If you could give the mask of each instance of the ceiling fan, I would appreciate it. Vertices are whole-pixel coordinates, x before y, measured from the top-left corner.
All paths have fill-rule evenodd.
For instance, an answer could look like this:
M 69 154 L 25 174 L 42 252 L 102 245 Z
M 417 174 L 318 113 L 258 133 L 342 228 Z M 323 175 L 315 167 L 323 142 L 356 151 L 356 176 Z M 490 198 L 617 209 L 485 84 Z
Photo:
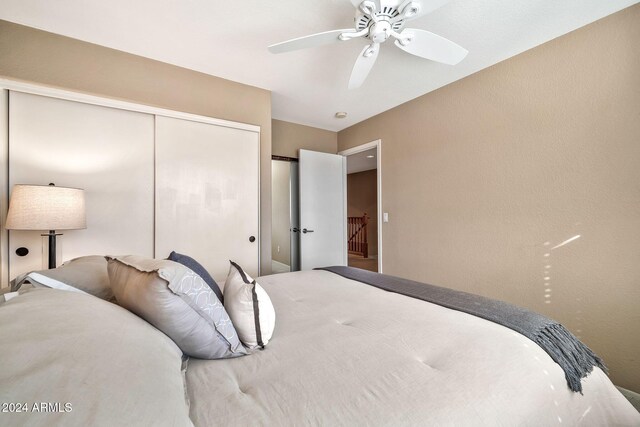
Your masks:
M 359 88 L 365 80 L 377 59 L 381 44 L 391 37 L 395 39 L 395 45 L 406 52 L 419 57 L 451 65 L 457 64 L 467 55 L 468 51 L 455 43 L 433 33 L 419 29 L 405 28 L 406 22 L 424 15 L 445 4 L 449 0 L 351 0 L 356 12 L 354 29 L 343 29 L 324 32 L 294 39 L 268 46 L 269 51 L 273 53 L 281 53 L 364 37 L 370 42 L 362 51 L 355 62 L 348 85 L 349 89 Z

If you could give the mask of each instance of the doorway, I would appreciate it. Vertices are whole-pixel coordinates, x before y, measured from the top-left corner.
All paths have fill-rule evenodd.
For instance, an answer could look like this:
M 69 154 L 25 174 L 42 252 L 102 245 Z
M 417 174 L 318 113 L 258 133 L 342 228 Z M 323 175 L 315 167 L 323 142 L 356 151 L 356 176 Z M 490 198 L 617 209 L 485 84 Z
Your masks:
M 377 140 L 336 154 L 323 153 L 300 149 L 298 159 L 272 156 L 272 273 L 305 270 L 333 265 L 348 265 L 382 273 L 382 251 L 381 172 L 381 141 Z
M 382 272 L 382 236 L 381 187 L 381 140 L 377 140 L 339 153 L 347 158 L 347 230 L 348 265 L 354 267 L 377 272 Z
M 299 240 L 296 232 L 299 226 L 298 177 L 298 159 L 273 156 L 272 161 L 272 270 L 273 274 L 300 270 Z
M 347 264 L 346 235 L 346 157 L 339 155 L 300 149 L 298 159 L 285 158 L 272 155 L 272 272 L 279 273 Z

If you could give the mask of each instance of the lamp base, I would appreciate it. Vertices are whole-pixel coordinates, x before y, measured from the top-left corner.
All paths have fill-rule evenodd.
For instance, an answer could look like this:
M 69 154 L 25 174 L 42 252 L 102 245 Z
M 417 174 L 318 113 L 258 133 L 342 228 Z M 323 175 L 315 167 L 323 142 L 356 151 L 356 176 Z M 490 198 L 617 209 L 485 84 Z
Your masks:
M 57 267 L 57 252 L 58 248 L 57 246 L 56 237 L 62 235 L 62 233 L 56 233 L 55 230 L 50 230 L 49 233 L 40 235 L 43 237 L 47 237 L 47 250 L 45 250 L 45 243 L 43 240 L 43 268 L 44 266 L 45 252 L 47 255 L 47 268 L 52 269 Z

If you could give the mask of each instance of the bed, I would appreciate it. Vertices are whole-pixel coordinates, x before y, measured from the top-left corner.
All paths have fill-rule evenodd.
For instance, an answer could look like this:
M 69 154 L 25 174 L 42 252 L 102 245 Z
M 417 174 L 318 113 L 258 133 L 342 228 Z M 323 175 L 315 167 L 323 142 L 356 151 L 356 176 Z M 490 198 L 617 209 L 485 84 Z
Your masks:
M 172 341 L 138 317 L 116 305 L 88 295 L 49 289 L 32 289 L 0 305 L 0 364 L 1 402 L 26 403 L 29 411 L 3 411 L 0 416 L 1 425 L 168 425 L 172 426 L 295 425 L 489 425 L 493 426 L 560 425 L 640 425 L 640 415 L 597 367 L 582 382 L 582 394 L 569 390 L 563 371 L 541 348 L 522 335 L 496 323 L 438 305 L 383 290 L 325 271 L 306 271 L 260 277 L 256 279 L 268 293 L 277 313 L 276 330 L 268 346 L 243 357 L 221 360 L 185 359 Z M 30 405 L 41 402 L 61 404 L 50 411 L 34 412 Z M 64 411 L 68 402 L 73 410 Z

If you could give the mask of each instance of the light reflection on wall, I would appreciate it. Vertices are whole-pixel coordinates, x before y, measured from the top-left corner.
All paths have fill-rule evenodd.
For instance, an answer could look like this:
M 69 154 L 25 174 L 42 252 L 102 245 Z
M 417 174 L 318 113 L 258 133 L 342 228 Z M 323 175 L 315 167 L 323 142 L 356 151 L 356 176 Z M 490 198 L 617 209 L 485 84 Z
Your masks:
M 546 241 L 544 244 L 546 251 L 544 254 L 544 271 L 543 275 L 544 291 L 544 300 L 545 304 L 551 304 L 551 291 L 552 293 L 551 284 L 551 279 L 550 270 L 552 266 L 550 258 L 551 258 L 551 254 L 547 248 L 551 245 L 551 241 Z
M 551 304 L 552 302 L 551 272 L 552 264 L 551 260 L 553 251 L 562 247 L 580 238 L 582 236 L 578 234 L 550 248 L 552 242 L 548 241 L 544 242 L 545 252 L 543 256 L 544 267 L 543 274 L 544 296 L 544 300 L 545 304 Z M 578 320 L 580 323 L 582 319 L 581 314 L 581 310 L 578 310 Z M 578 335 L 581 331 L 581 329 L 577 329 Z M 579 334 L 577 338 L 580 338 Z

